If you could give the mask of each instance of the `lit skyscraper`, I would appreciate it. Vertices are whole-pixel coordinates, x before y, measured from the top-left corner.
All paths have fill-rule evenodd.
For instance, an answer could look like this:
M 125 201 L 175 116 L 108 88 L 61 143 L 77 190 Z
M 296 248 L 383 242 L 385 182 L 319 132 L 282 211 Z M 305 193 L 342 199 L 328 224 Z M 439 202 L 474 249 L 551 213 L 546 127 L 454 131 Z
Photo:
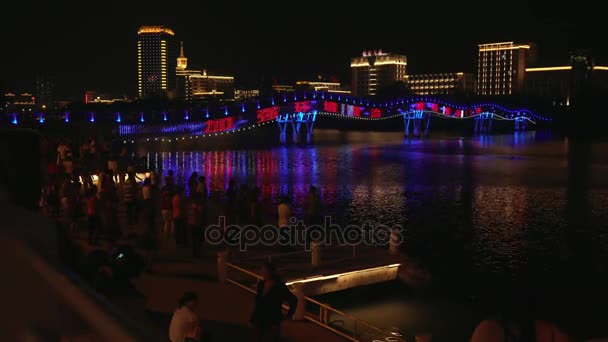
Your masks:
M 163 26 L 141 26 L 138 31 L 137 53 L 138 77 L 138 97 L 143 98 L 152 95 L 165 95 L 173 96 L 176 87 L 177 45 L 174 38 L 175 34 L 171 29 Z
M 520 93 L 523 90 L 525 78 L 525 70 L 528 65 L 533 62 L 533 57 L 534 49 L 532 44 L 518 44 L 514 42 L 502 42 L 498 43 L 479 44 L 477 80 L 477 95 L 508 95 Z
M 377 51 L 364 51 L 361 57 L 355 57 L 351 59 L 352 82 L 351 89 L 352 96 L 363 96 L 376 95 L 379 89 L 393 84 L 396 82 L 406 82 L 406 72 L 407 60 L 407 56 L 387 53 L 383 53 L 381 49 Z

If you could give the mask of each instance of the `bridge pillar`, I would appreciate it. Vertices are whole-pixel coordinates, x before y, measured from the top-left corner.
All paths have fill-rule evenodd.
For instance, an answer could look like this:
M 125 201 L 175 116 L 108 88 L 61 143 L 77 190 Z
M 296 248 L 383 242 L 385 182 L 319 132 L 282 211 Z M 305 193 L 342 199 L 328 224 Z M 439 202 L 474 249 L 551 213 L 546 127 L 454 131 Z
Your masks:
M 493 113 L 481 113 L 480 115 L 475 118 L 475 122 L 474 131 L 476 133 L 488 133 L 491 131 L 493 118 Z
M 413 123 L 414 125 L 413 130 L 413 134 L 415 137 L 419 137 L 420 135 L 420 126 L 421 120 L 419 119 L 413 119 Z
M 427 137 L 429 136 L 430 130 L 430 121 L 431 115 L 427 113 L 426 118 L 424 133 L 424 136 Z
M 277 122 L 279 129 L 280 144 L 286 144 L 286 131 L 288 123 L 290 122 L 288 113 L 286 114 L 284 118 L 281 114 L 277 118 Z
M 292 140 L 293 144 L 297 144 L 299 139 L 300 127 L 301 126 L 300 122 L 296 122 L 293 118 L 291 122 L 292 130 Z
M 409 137 L 409 132 L 410 120 L 411 122 L 410 118 L 406 118 L 404 114 L 404 135 L 405 137 Z

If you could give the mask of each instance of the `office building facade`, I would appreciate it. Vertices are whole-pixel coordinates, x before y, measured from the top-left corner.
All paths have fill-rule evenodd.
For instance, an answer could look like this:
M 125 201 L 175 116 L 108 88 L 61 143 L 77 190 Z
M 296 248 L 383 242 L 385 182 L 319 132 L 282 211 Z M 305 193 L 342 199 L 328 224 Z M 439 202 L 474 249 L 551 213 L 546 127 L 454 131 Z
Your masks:
M 177 52 L 178 48 L 175 39 L 175 33 L 170 29 L 164 26 L 143 26 L 138 29 L 137 52 L 138 82 L 138 97 L 143 98 L 151 96 L 161 96 L 166 95 L 170 97 L 174 97 L 177 84 L 176 80 Z
M 295 87 L 296 91 L 316 91 L 332 93 L 338 93 L 351 94 L 350 90 L 343 89 L 339 82 L 334 82 L 312 81 L 297 81 Z
M 260 95 L 260 91 L 256 89 L 238 89 L 234 91 L 234 96 L 235 100 L 245 100 L 259 97 Z
M 472 73 L 456 72 L 451 73 L 414 74 L 407 75 L 407 81 L 409 89 L 413 94 L 424 95 L 472 95 L 475 91 L 475 80 Z
M 479 44 L 477 75 L 477 95 L 507 95 L 520 94 L 523 90 L 525 83 L 526 69 L 529 65 L 534 63 L 535 55 L 535 49 L 532 43 L 522 44 L 512 42 L 502 42 L 498 43 Z
M 367 51 L 363 52 L 362 56 L 352 58 L 350 66 L 352 75 L 351 84 L 351 94 L 354 96 L 372 96 L 377 95 L 378 91 L 397 82 L 405 82 L 407 71 L 407 56 L 381 52 L 381 49 L 376 51 Z
M 590 55 L 581 53 L 575 53 L 570 56 L 570 62 L 566 65 L 526 68 L 526 73 L 525 94 L 531 96 L 548 100 L 555 106 L 569 106 L 576 100 L 576 96 L 585 85 L 592 81 L 604 84 L 608 84 L 608 66 L 602 66 L 594 65 L 593 59 Z
M 183 100 L 188 101 L 202 100 L 210 98 L 216 98 L 220 99 L 231 100 L 235 98 L 234 81 L 234 77 L 230 76 L 220 76 L 208 75 L 205 70 L 200 70 L 188 69 L 188 58 L 185 56 L 183 43 L 181 43 L 179 56 L 176 60 L 175 74 L 177 79 L 177 97 Z

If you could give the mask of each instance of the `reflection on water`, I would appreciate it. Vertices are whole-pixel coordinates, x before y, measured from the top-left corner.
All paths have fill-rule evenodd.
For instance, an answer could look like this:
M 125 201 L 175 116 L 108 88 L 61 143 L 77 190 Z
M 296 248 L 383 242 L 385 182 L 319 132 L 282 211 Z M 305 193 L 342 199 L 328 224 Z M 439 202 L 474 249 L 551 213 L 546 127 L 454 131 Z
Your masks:
M 607 302 L 605 292 L 608 249 L 608 145 L 577 143 L 551 140 L 548 136 L 533 132 L 465 138 L 444 138 L 403 140 L 400 133 L 341 133 L 315 132 L 317 145 L 312 147 L 279 147 L 267 150 L 190 152 L 146 152 L 149 167 L 164 172 L 170 169 L 176 171 L 178 181 L 183 182 L 192 171 L 206 176 L 210 190 L 224 190 L 229 179 L 260 186 L 267 210 L 274 210 L 276 196 L 289 193 L 295 200 L 296 215 L 300 215 L 308 185 L 314 184 L 319 187 L 326 212 L 336 220 L 352 223 L 371 222 L 404 226 L 406 238 L 404 249 L 431 269 L 434 279 L 447 290 L 478 298 L 498 298 L 514 284 L 542 294 L 543 306 L 549 314 L 567 322 L 595 322 L 594 310 Z M 329 144 L 333 140 L 347 143 Z

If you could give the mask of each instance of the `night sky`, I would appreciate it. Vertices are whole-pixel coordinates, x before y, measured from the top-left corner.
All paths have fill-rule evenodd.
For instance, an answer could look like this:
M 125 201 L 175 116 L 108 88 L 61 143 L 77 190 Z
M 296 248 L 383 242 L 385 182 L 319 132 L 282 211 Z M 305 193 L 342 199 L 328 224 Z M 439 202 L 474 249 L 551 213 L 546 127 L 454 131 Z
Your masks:
M 35 72 L 47 72 L 56 76 L 56 97 L 80 96 L 85 90 L 97 90 L 119 95 L 134 95 L 136 82 L 136 32 L 140 25 L 167 25 L 175 31 L 178 40 L 183 40 L 190 67 L 206 68 L 210 73 L 234 75 L 238 87 L 255 87 L 263 75 L 277 79 L 282 83 L 291 83 L 297 79 L 309 79 L 320 73 L 348 82 L 350 75 L 349 63 L 352 56 L 359 55 L 362 50 L 379 49 L 408 55 L 408 72 L 475 71 L 477 43 L 513 40 L 533 41 L 538 45 L 540 58 L 548 64 L 565 63 L 569 49 L 580 47 L 592 48 L 595 56 L 602 57 L 608 54 L 600 10 L 553 4 L 531 5 L 521 1 L 488 2 L 482 5 L 466 5 L 458 0 L 442 5 L 434 1 L 423 1 L 416 4 L 409 1 L 363 1 L 368 5 L 362 6 L 342 1 L 291 1 L 273 2 L 249 1 L 241 3 L 230 1 L 166 1 L 161 7 L 140 0 L 136 5 L 125 1 L 80 2 L 76 5 L 58 5 L 51 1 L 38 4 L 31 2 L 5 4 L 1 21 L 4 39 L 0 67 L 0 91 L 31 91 Z

